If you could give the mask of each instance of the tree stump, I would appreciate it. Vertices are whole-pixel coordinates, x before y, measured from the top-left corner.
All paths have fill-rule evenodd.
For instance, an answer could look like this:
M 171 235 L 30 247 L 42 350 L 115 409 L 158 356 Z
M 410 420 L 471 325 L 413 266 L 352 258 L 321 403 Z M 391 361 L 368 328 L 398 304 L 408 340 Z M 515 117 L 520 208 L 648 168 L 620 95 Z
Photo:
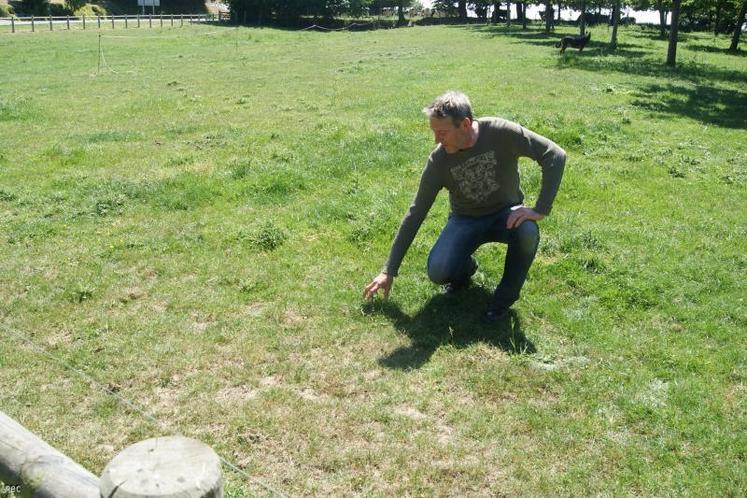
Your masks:
M 141 498 L 157 496 L 161 498 L 223 498 L 220 458 L 212 449 L 200 441 L 180 436 L 170 436 L 150 439 L 131 445 L 116 456 L 106 467 L 101 477 L 100 489 L 102 498 Z

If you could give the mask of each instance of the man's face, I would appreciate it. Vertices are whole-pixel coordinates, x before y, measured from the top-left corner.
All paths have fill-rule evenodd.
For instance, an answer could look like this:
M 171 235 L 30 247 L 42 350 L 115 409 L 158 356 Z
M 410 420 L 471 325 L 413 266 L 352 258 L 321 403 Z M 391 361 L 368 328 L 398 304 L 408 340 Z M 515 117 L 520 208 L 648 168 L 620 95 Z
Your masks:
M 469 139 L 469 133 L 468 131 L 471 126 L 471 121 L 467 118 L 458 126 L 454 124 L 451 118 L 438 118 L 434 117 L 430 119 L 430 126 L 434 134 L 435 142 L 442 145 L 448 154 L 454 153 L 465 147 Z

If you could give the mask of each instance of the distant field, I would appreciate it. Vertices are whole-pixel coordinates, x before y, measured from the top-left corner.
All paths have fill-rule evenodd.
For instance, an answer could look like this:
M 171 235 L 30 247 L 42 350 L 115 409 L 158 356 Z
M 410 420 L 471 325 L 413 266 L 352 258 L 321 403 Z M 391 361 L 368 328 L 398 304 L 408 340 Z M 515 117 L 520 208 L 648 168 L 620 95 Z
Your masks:
M 653 30 L 622 29 L 617 53 L 606 50 L 607 31 L 595 28 L 589 49 L 559 56 L 553 44 L 562 35 L 483 26 L 418 28 L 331 34 L 191 25 L 181 29 L 100 31 L 84 31 L 0 35 L 0 408 L 96 474 L 125 445 L 172 431 L 201 439 L 254 478 L 285 495 L 566 496 L 739 496 L 747 487 L 747 278 L 747 57 L 727 54 L 728 37 L 684 34 L 675 71 L 662 66 L 667 46 Z M 484 307 L 501 274 L 504 246 L 480 248 L 477 284 L 456 301 L 445 300 L 424 273 L 425 259 L 448 214 L 447 196 L 442 193 L 406 259 L 389 302 L 361 303 L 362 287 L 379 271 L 433 143 L 422 109 L 435 95 L 454 87 L 471 95 L 477 114 L 511 118 L 559 142 L 569 153 L 566 174 L 552 215 L 541 222 L 542 243 L 524 293 L 511 319 L 494 326 L 482 321 Z M 39 347 L 146 410 L 157 424 L 43 355 Z M 227 468 L 227 497 L 265 496 L 267 489 Z M 524 189 L 532 203 L 540 183 L 539 167 L 526 160 L 522 165 Z

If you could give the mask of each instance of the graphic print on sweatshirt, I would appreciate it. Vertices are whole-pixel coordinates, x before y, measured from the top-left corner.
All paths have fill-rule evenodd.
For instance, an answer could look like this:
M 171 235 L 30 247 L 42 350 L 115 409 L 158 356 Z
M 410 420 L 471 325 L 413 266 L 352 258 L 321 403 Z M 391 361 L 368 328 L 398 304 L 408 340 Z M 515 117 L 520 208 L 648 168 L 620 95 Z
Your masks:
M 491 151 L 469 158 L 462 164 L 451 169 L 451 173 L 457 184 L 459 189 L 467 199 L 477 202 L 483 202 L 488 200 L 492 194 L 499 190 L 500 186 L 496 177 L 496 159 L 494 151 Z

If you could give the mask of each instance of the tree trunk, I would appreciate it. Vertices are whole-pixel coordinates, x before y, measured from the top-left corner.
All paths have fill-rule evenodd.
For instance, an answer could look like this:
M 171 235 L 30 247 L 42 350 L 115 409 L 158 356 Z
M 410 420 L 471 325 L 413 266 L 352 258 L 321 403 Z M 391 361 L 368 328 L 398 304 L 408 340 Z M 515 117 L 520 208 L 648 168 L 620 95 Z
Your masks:
M 745 21 L 745 17 L 747 14 L 747 0 L 744 0 L 741 7 L 740 12 L 737 18 L 737 23 L 732 40 L 729 51 L 735 52 L 738 50 L 738 46 L 741 33 L 741 28 Z
M 549 34 L 551 30 L 553 21 L 553 10 L 551 0 L 546 0 L 545 7 L 545 32 Z
M 557 17 L 557 22 L 559 26 L 561 19 L 561 10 L 562 6 L 560 2 L 558 2 Z
M 466 20 L 467 16 L 466 0 L 459 0 L 458 6 L 459 18 L 459 19 L 463 21 Z
M 509 0 L 507 2 L 507 11 L 506 26 L 509 27 L 511 26 L 511 1 Z
M 657 0 L 657 9 L 659 13 L 660 25 L 660 37 L 665 39 L 666 35 L 666 24 L 667 12 L 663 4 L 662 0 Z
M 399 0 L 398 5 L 398 25 L 401 26 L 406 24 L 406 20 L 404 14 L 404 0 Z
M 581 6 L 580 27 L 580 35 L 585 35 L 586 21 L 586 0 L 582 0 Z
M 724 1 L 720 0 L 717 2 L 715 15 L 714 32 L 714 36 L 718 36 L 719 32 L 719 26 L 721 18 L 721 14 L 723 7 L 723 2 Z
M 616 0 L 613 6 L 612 19 L 612 32 L 610 44 L 610 50 L 617 50 L 617 37 L 618 27 L 620 15 L 620 0 Z
M 493 24 L 497 24 L 499 11 L 500 7 L 500 2 L 496 1 L 494 1 L 492 5 L 493 6 L 493 10 L 491 14 L 491 21 Z
M 676 53 L 678 38 L 678 27 L 679 21 L 681 0 L 672 0 L 672 16 L 669 40 L 667 59 L 666 64 L 674 67 L 676 63 Z

